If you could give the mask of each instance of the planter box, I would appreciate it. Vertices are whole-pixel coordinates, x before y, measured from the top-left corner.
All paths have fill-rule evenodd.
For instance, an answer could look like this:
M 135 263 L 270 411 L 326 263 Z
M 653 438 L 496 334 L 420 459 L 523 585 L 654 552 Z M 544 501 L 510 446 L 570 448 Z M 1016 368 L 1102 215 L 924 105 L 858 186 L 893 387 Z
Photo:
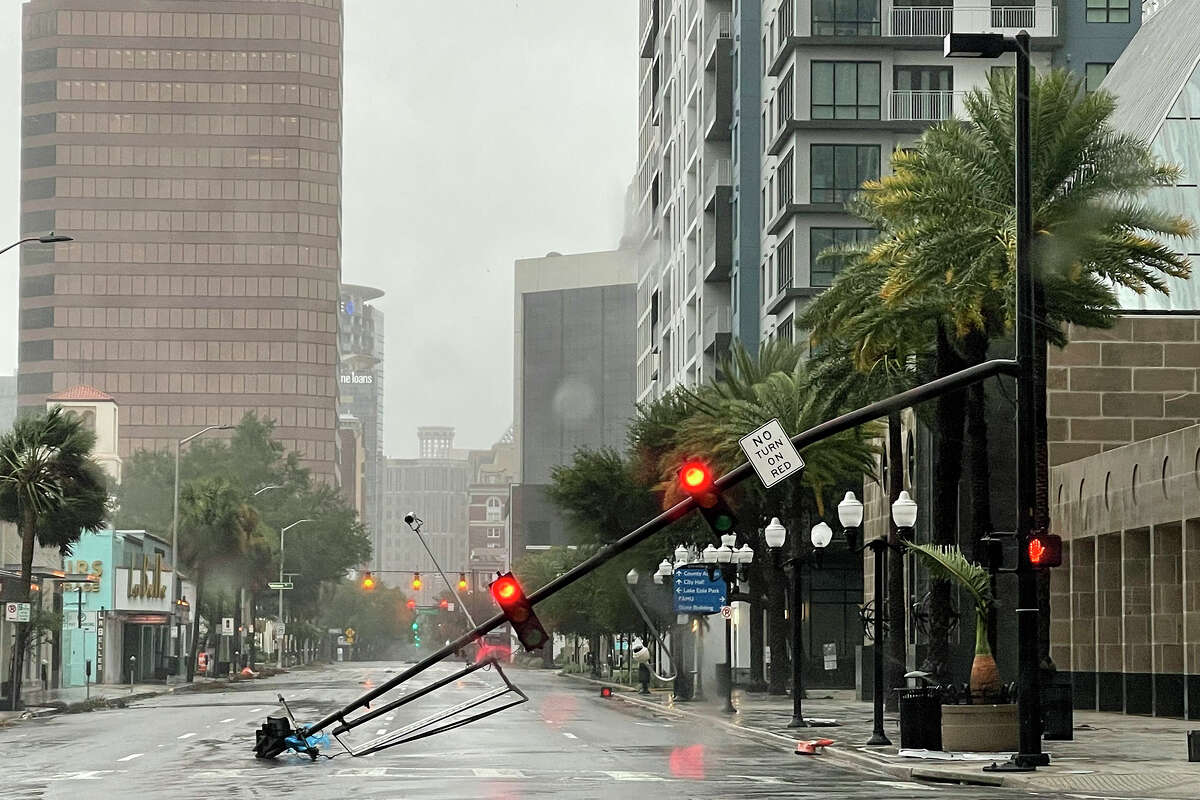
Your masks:
M 1017 703 L 997 705 L 942 705 L 942 746 L 945 751 L 976 752 L 1016 752 L 1019 748 L 1019 725 Z

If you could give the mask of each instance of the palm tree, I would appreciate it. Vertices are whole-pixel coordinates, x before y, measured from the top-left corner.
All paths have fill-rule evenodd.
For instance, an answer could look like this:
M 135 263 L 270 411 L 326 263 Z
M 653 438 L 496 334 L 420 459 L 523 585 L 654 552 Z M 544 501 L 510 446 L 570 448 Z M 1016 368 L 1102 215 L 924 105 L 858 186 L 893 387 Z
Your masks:
M 250 546 L 259 522 L 257 512 L 245 502 L 242 491 L 224 478 L 209 478 L 185 485 L 181 494 L 180 509 L 179 561 L 195 576 L 196 588 L 191 645 L 187 669 L 188 682 L 193 680 L 199 640 L 199 616 L 207 584 L 215 577 L 238 578 L 245 567 L 239 562 Z
M 1113 287 L 1123 287 L 1138 293 L 1167 291 L 1167 277 L 1184 278 L 1191 274 L 1187 259 L 1166 243 L 1195 231 L 1190 220 L 1153 209 L 1139 198 L 1152 188 L 1177 183 L 1181 170 L 1156 158 L 1144 140 L 1113 131 L 1109 124 L 1116 100 L 1106 92 L 1085 93 L 1081 81 L 1063 70 L 1037 75 L 1031 87 L 1034 264 L 1038 281 L 1041 324 L 1035 329 L 1035 400 L 1037 420 L 1035 528 L 1048 526 L 1048 471 L 1045 422 L 1046 345 L 1064 346 L 1066 323 L 1096 327 L 1110 327 L 1120 310 Z M 977 339 L 965 364 L 986 359 L 987 341 L 1012 328 L 1015 269 L 1013 79 L 998 72 L 990 78 L 987 91 L 973 90 L 965 98 L 966 119 L 945 121 L 928 129 L 915 150 L 894 155 L 892 175 L 865 185 L 854 207 L 873 218 L 887 220 L 889 230 L 867 257 L 889 266 L 889 276 L 881 291 L 885 303 L 912 305 L 934 287 L 956 299 L 951 314 L 956 340 Z M 1048 667 L 1048 577 L 1041 576 L 1042 656 Z M 974 516 L 987 518 L 980 499 Z M 986 468 L 986 456 L 971 461 Z
M 737 440 L 772 418 L 778 418 L 785 430 L 796 434 L 828 419 L 833 414 L 827 398 L 815 391 L 803 361 L 804 349 L 795 345 L 771 343 L 762 348 L 756 360 L 738 346 L 732 356 L 733 367 L 722 370 L 726 377 L 692 393 L 693 415 L 679 425 L 674 452 L 663 461 L 663 484 L 666 505 L 675 503 L 681 495 L 673 474 L 677 465 L 700 453 L 722 471 L 745 460 Z M 872 469 L 875 450 L 868 442 L 878 433 L 871 425 L 818 442 L 801 451 L 807 465 L 800 480 L 788 480 L 770 490 L 749 489 L 746 506 L 777 509 L 780 517 L 789 521 L 795 546 L 811 527 L 815 517 L 823 514 L 825 501 L 831 491 L 860 479 Z M 765 558 L 757 575 L 765 587 L 773 656 L 768 691 L 782 693 L 788 681 L 787 648 L 787 635 L 783 617 L 784 599 L 782 582 L 771 579 Z M 757 526 L 749 525 L 741 533 L 749 539 Z
M 96 438 L 81 419 L 57 406 L 47 412 L 18 418 L 11 431 L 0 438 L 0 519 L 16 524 L 22 542 L 20 582 L 18 588 L 18 600 L 29 602 L 35 542 L 45 547 L 57 547 L 65 552 L 86 531 L 99 530 L 104 524 L 108 509 L 107 479 L 102 469 L 91 457 Z M 13 711 L 17 709 L 20 695 L 20 668 L 28 639 L 28 626 L 19 624 L 13 653 L 11 698 Z

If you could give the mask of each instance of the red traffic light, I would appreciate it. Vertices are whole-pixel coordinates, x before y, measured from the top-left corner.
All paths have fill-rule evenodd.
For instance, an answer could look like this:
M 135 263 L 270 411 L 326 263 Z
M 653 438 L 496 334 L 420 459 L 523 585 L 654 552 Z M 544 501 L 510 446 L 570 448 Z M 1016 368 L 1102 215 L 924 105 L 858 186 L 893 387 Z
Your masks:
M 1062 562 L 1062 540 L 1059 535 L 1051 534 L 1039 534 L 1030 537 L 1027 546 L 1027 553 L 1031 567 L 1037 569 L 1050 568 L 1060 566 Z
M 524 593 L 518 581 L 510 572 L 498 576 L 490 585 L 491 593 L 527 651 L 541 648 L 549 641 L 549 637 L 533 610 L 532 605 Z
M 693 461 L 685 464 L 679 471 L 681 487 L 691 495 L 707 489 L 712 485 L 713 479 L 711 470 L 705 462 Z
M 416 601 L 412 599 L 408 600 L 406 605 L 409 610 L 414 610 L 416 607 Z
M 449 607 L 449 603 L 447 599 L 442 599 L 440 602 L 440 607 L 444 610 L 448 610 Z

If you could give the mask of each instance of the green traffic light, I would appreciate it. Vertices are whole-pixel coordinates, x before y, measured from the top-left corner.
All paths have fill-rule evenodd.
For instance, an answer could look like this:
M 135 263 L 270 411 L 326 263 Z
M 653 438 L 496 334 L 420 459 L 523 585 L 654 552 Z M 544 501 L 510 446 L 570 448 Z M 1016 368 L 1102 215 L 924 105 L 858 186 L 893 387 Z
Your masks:
M 735 524 L 731 516 L 722 514 L 715 519 L 715 526 L 718 532 L 723 533 L 730 531 Z

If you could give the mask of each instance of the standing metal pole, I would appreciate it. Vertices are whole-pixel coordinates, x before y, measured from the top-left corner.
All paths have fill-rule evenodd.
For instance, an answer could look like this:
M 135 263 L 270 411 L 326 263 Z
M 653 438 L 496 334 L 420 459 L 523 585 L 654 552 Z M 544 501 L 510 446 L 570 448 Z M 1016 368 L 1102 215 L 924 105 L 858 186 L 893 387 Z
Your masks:
M 278 580 L 281 585 L 284 580 L 284 575 L 283 571 L 284 563 L 284 538 L 285 528 L 281 528 L 280 535 L 280 551 L 279 574 Z M 281 587 L 278 591 L 278 615 L 280 624 L 284 624 L 284 591 Z M 282 669 L 283 665 L 283 645 L 285 640 L 283 636 L 278 637 L 277 656 L 277 668 Z
M 725 657 L 727 672 L 726 678 L 725 705 L 724 711 L 728 713 L 736 713 L 737 711 L 732 702 L 733 682 L 732 641 L 732 623 L 731 618 L 726 618 L 725 623 Z
M 1018 631 L 1019 667 L 1018 680 L 1019 752 L 1013 759 L 1020 767 L 1034 767 L 1049 764 L 1049 759 L 1041 750 L 1041 718 L 1038 679 L 1038 628 L 1039 618 L 1036 573 L 1029 562 L 1027 545 L 1035 524 L 1036 416 L 1034 392 L 1035 318 L 1035 277 L 1031 258 L 1032 224 L 1030 89 L 1029 33 L 1022 31 L 1016 35 L 1015 150 L 1016 256 L 1016 354 L 1018 363 L 1016 440 L 1017 456 L 1017 530 L 1020 554 L 1018 577 Z
M 803 656 L 802 595 L 802 584 L 801 563 L 797 555 L 792 561 L 792 598 L 790 611 L 792 618 L 792 684 L 793 716 L 787 727 L 809 727 L 803 715 L 802 704 L 804 692 L 803 679 L 804 660 Z
M 891 742 L 885 734 L 883 722 L 885 699 L 883 649 L 883 627 L 886 561 L 888 546 L 886 539 L 881 538 L 871 541 L 870 546 L 874 554 L 874 596 L 875 610 L 873 627 L 873 732 L 867 746 L 890 745 Z
M 171 552 L 172 564 L 172 594 L 177 599 L 181 594 L 181 584 L 179 578 L 178 524 L 180 481 L 180 452 L 183 441 L 176 439 L 173 499 Z M 182 648 L 183 640 L 181 626 L 177 626 L 181 633 L 176 638 L 176 644 L 179 649 L 177 655 L 181 658 L 187 658 Z M 188 682 L 192 682 L 194 666 L 190 662 L 185 669 Z M 178 613 L 178 606 L 176 606 L 173 615 Z M 199 613 L 198 605 L 195 613 Z

